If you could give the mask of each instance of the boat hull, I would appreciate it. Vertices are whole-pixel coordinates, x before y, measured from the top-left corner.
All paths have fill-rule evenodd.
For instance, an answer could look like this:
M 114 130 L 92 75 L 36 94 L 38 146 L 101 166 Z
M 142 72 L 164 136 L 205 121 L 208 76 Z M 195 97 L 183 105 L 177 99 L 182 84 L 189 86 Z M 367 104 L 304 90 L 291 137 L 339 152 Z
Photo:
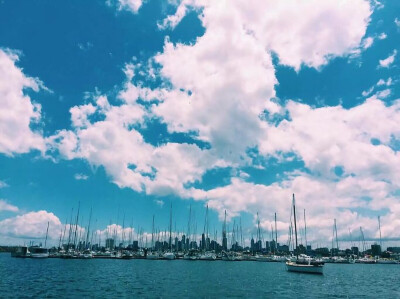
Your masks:
M 31 253 L 30 257 L 32 258 L 39 259 L 48 258 L 49 256 L 49 254 L 47 253 Z
M 175 255 L 172 253 L 165 253 L 163 256 L 164 259 L 169 260 L 173 260 L 175 259 Z
M 288 271 L 291 272 L 305 273 L 316 274 L 323 274 L 323 266 L 317 266 L 305 264 L 298 264 L 291 262 L 287 262 L 286 265 Z

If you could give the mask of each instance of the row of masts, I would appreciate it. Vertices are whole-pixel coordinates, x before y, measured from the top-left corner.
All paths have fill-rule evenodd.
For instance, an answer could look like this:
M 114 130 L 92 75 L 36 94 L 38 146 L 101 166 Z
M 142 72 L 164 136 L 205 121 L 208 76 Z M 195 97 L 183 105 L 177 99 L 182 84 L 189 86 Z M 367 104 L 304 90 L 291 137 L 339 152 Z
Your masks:
M 74 216 L 74 209 L 72 207 L 69 224 L 67 218 L 64 225 L 61 229 L 59 239 L 59 249 L 65 242 L 67 251 L 74 248 L 83 243 L 87 249 L 91 243 L 97 242 L 101 246 L 102 237 L 106 239 L 114 239 L 115 245 L 120 235 L 122 244 L 128 243 L 131 244 L 133 240 L 133 218 L 127 237 L 125 227 L 125 213 L 123 216 L 121 233 L 118 224 L 113 225 L 111 220 L 105 232 L 105 236 L 102 236 L 102 230 L 92 229 L 92 222 L 93 210 L 91 207 L 87 226 L 83 228 L 83 217 L 80 210 L 80 203 L 79 201 L 76 216 Z M 228 240 L 227 236 L 230 235 L 230 243 L 231 247 L 237 245 L 243 248 L 245 247 L 243 233 L 241 217 L 238 224 L 234 219 L 232 230 L 231 232 L 226 222 L 226 210 L 222 231 L 222 242 L 224 250 L 228 250 Z M 188 223 L 186 236 L 189 240 L 189 244 L 197 239 L 197 225 L 195 221 L 195 216 L 190 205 L 189 212 Z M 211 250 L 210 245 L 209 215 L 208 203 L 206 208 L 203 231 L 201 238 L 203 249 L 207 250 Z M 166 232 L 155 228 L 155 215 L 153 215 L 151 237 L 151 248 L 154 248 L 156 242 L 166 241 Z M 147 235 L 140 226 L 137 232 L 140 247 L 148 247 L 147 239 Z M 257 212 L 257 242 L 263 242 L 264 239 L 260 225 L 260 219 Z M 172 204 L 170 211 L 169 234 L 169 238 L 168 243 L 171 250 L 173 241 L 172 236 Z M 271 230 L 276 243 L 278 235 L 277 233 L 276 214 L 275 212 L 275 236 L 273 228 Z M 213 229 L 213 239 L 218 240 L 218 230 Z M 183 235 L 183 233 L 176 233 L 176 223 L 175 225 L 175 236 Z M 119 210 L 118 208 L 117 224 L 119 217 Z M 95 222 L 95 228 L 97 225 L 97 218 Z
M 84 243 L 86 248 L 95 242 L 101 247 L 102 235 L 101 230 L 96 229 L 92 229 L 92 220 L 93 208 L 90 209 L 89 220 L 86 227 L 82 230 L 83 217 L 80 218 L 80 203 L 78 203 L 78 209 L 75 218 L 73 215 L 74 210 L 72 207 L 69 225 L 67 219 L 63 228 L 61 228 L 59 240 L 59 248 L 66 242 L 67 246 L 66 250 L 77 247 L 78 243 Z M 225 216 L 222 228 L 222 246 L 223 250 L 228 250 L 228 234 L 230 237 L 230 244 L 231 248 L 238 247 L 245 248 L 245 243 L 243 233 L 241 217 L 238 222 L 234 219 L 231 232 L 226 222 L 227 215 L 225 210 Z M 155 215 L 153 215 L 151 237 L 151 244 L 150 248 L 155 248 L 156 242 L 168 242 L 169 249 L 172 250 L 173 236 L 178 237 L 185 234 L 176 231 L 176 222 L 174 235 L 172 232 L 172 203 L 170 210 L 170 221 L 168 227 L 169 232 L 168 241 L 167 240 L 167 232 L 155 228 Z M 126 243 L 131 244 L 134 238 L 133 218 L 127 236 L 125 226 L 125 213 L 122 220 L 122 229 L 121 234 L 118 224 L 111 225 L 111 221 L 105 232 L 105 239 L 114 239 L 114 244 L 118 244 L 117 241 L 120 234 L 122 245 Z M 210 238 L 209 221 L 209 210 L 207 205 L 205 211 L 204 225 L 200 243 L 202 249 L 207 250 L 215 249 L 210 247 L 211 239 L 218 240 L 218 231 L 214 227 L 212 239 Z M 189 240 L 189 250 L 193 241 L 197 241 L 198 237 L 197 232 L 197 225 L 195 219 L 195 215 L 190 205 L 189 212 L 188 223 L 185 237 Z M 256 242 L 261 249 L 264 242 L 264 236 L 262 230 L 259 214 L 257 211 L 256 226 Z M 287 244 L 290 250 L 292 248 L 297 248 L 298 244 L 293 242 L 293 224 L 292 217 L 295 212 L 292 206 Z M 141 226 L 136 230 L 138 242 L 140 247 L 148 247 L 147 234 Z M 277 247 L 278 241 L 277 216 L 275 212 L 274 217 L 274 227 L 271 223 L 271 238 Z M 338 251 L 339 244 L 336 219 L 334 219 L 332 243 L 332 250 L 334 247 L 334 241 Z M 303 210 L 304 224 L 304 228 L 303 232 L 306 249 L 308 244 L 307 237 L 306 209 Z M 360 248 L 365 252 L 366 244 L 362 227 L 360 227 Z M 379 243 L 382 249 L 382 238 L 380 220 L 380 216 L 378 216 L 379 230 Z M 349 230 L 350 240 L 353 246 L 350 228 Z M 119 208 L 118 210 L 117 223 L 119 222 Z M 97 227 L 97 218 L 94 226 Z M 46 237 L 45 246 L 47 242 L 47 232 Z

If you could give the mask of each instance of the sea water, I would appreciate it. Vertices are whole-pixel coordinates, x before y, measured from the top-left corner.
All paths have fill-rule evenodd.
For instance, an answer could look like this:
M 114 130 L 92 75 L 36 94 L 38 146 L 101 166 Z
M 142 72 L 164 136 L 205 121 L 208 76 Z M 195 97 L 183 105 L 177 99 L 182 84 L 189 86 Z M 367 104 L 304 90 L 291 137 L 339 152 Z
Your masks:
M 11 258 L 9 254 L 0 254 L 0 298 L 18 297 L 77 298 L 95 297 L 100 298 L 173 298 L 214 298 L 227 297 L 242 298 L 246 297 L 281 298 L 354 298 L 361 297 L 400 298 L 400 265 L 330 264 L 324 265 L 324 275 L 303 274 L 287 272 L 284 263 L 207 261 L 167 260 L 111 260 L 101 259 L 79 260 L 68 260 L 52 258 L 46 259 L 25 259 Z

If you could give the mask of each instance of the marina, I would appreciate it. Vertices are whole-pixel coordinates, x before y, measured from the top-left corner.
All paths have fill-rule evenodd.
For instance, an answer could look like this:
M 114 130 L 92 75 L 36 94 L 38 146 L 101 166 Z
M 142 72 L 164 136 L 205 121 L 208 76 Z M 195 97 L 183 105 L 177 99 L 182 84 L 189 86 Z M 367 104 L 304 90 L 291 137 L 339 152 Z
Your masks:
M 61 259 L 107 259 L 130 260 L 134 259 L 153 260 L 221 261 L 236 262 L 285 263 L 287 271 L 314 274 L 323 274 L 324 264 L 368 264 L 391 265 L 400 263 L 400 247 L 388 247 L 384 252 L 381 244 L 374 243 L 367 249 L 364 239 L 362 251 L 354 245 L 350 249 L 340 250 L 337 232 L 337 224 L 334 218 L 332 249 L 320 248 L 312 249 L 311 244 L 299 244 L 298 237 L 298 228 L 296 212 L 295 195 L 293 194 L 289 229 L 290 233 L 286 244 L 282 245 L 278 243 L 277 229 L 271 233 L 272 240 L 265 242 L 258 213 L 257 215 L 256 239 L 251 238 L 250 246 L 246 246 L 242 233 L 241 220 L 239 225 L 234 224 L 232 233 L 227 230 L 226 210 L 222 230 L 222 238 L 220 244 L 217 239 L 210 238 L 208 224 L 208 205 L 206 206 L 203 233 L 200 235 L 190 234 L 192 213 L 191 207 L 189 212 L 187 234 L 180 235 L 172 230 L 173 208 L 171 203 L 170 207 L 168 232 L 156 232 L 155 227 L 155 217 L 152 218 L 151 244 L 144 240 L 143 233 L 137 235 L 137 241 L 131 229 L 127 239 L 125 233 L 125 216 L 123 217 L 121 234 L 119 235 L 115 226 L 113 231 L 107 230 L 105 245 L 101 244 L 101 237 L 97 236 L 98 230 L 91 231 L 92 208 L 90 212 L 89 221 L 85 229 L 78 229 L 80 209 L 78 206 L 75 223 L 72 222 L 73 216 L 71 212 L 68 237 L 66 235 L 67 223 L 60 234 L 58 247 L 47 248 L 49 223 L 47 227 L 44 246 L 40 245 L 20 246 L 10 247 L 5 250 L 11 252 L 11 257 L 23 259 L 27 258 L 38 259 L 56 258 Z M 306 231 L 306 214 L 304 209 L 304 239 L 307 240 Z M 275 212 L 274 219 L 276 228 L 277 216 Z M 379 226 L 380 230 L 380 217 L 378 217 Z M 360 228 L 361 235 L 363 238 L 362 228 Z M 119 237 L 121 238 L 121 242 L 117 243 Z M 228 247 L 228 237 L 231 241 Z M 98 243 L 92 244 L 95 239 Z

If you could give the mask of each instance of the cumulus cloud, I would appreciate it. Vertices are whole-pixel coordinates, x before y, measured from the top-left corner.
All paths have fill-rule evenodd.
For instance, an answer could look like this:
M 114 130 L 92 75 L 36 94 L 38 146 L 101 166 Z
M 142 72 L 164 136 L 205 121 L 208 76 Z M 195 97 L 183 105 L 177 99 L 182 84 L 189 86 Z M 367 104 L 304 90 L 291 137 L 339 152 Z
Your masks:
M 386 68 L 390 67 L 393 63 L 397 54 L 397 50 L 394 50 L 388 57 L 382 60 L 379 60 L 379 65 L 378 67 L 382 68 Z
M 0 199 L 0 212 L 2 211 L 6 211 L 17 212 L 19 211 L 18 207 L 15 206 L 7 203 L 5 200 Z
M 49 222 L 49 239 L 56 239 L 59 237 L 61 226 L 62 225 L 58 217 L 53 214 L 43 210 L 36 212 L 31 212 L 2 220 L 0 223 L 0 235 L 12 237 L 17 237 L 21 238 L 34 239 L 40 238 L 44 239 L 46 234 L 47 225 Z
M 361 40 L 365 33 L 369 18 L 372 12 L 369 2 L 363 0 L 338 2 L 333 0 L 325 1 L 261 1 L 255 0 L 244 3 L 240 1 L 230 1 L 228 5 L 227 1 L 182 1 L 177 10 L 175 15 L 167 17 L 164 23 L 176 25 L 176 23 L 183 18 L 188 6 L 203 8 L 201 19 L 207 31 L 225 29 L 231 31 L 236 30 L 235 26 L 229 29 L 232 19 L 250 35 L 266 48 L 278 55 L 281 63 L 293 67 L 298 70 L 302 64 L 314 67 L 319 67 L 327 63 L 330 56 L 341 56 L 345 54 L 350 54 L 353 49 L 358 47 Z
M 17 52 L 6 49 L 0 49 L 0 76 L 1 80 L 0 85 L 0 152 L 10 156 L 14 154 L 25 153 L 33 149 L 45 151 L 45 143 L 40 131 L 32 129 L 32 125 L 40 123 L 41 117 L 41 105 L 32 101 L 32 99 L 26 94 L 25 90 L 30 89 L 37 92 L 42 88 L 46 89 L 43 84 L 39 79 L 26 76 L 21 69 L 16 64 L 19 58 Z
M 400 131 L 396 123 L 399 116 L 400 101 L 395 101 L 392 106 L 387 106 L 374 95 L 361 105 L 346 110 L 340 106 L 332 107 L 312 108 L 307 105 L 291 101 L 286 105 L 292 121 L 283 120 L 278 126 L 270 126 L 260 144 L 260 151 L 265 154 L 273 154 L 277 152 L 294 152 L 304 161 L 307 168 L 326 177 L 330 176 L 334 167 L 342 165 L 347 173 L 359 176 L 369 176 L 382 180 L 387 179 L 399 184 L 400 178 L 396 170 L 400 162 L 398 153 L 390 148 L 392 138 L 400 138 Z M 370 139 L 376 139 L 380 141 L 380 145 L 373 145 Z M 385 122 L 380 121 L 385 118 Z

